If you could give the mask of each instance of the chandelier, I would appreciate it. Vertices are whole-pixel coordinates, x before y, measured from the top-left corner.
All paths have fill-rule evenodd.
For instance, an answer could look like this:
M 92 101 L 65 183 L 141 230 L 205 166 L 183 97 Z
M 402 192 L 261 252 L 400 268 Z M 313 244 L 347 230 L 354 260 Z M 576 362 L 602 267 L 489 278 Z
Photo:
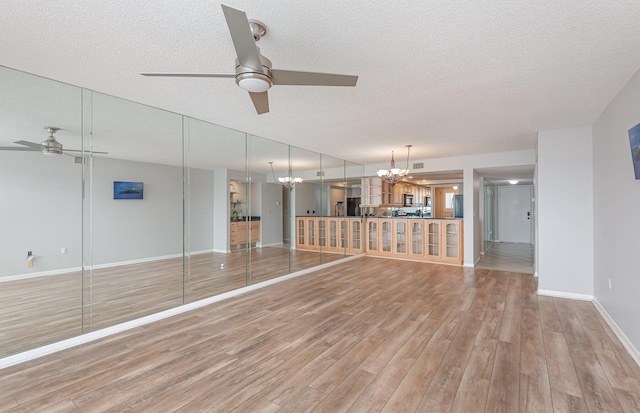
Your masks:
M 396 168 L 394 156 L 394 152 L 392 150 L 392 155 L 390 167 L 389 169 L 382 169 L 377 171 L 377 175 L 391 186 L 395 185 L 395 183 L 401 181 L 409 172 L 408 163 L 409 165 L 409 157 L 410 149 L 413 145 L 406 145 L 407 151 L 407 158 L 406 169 Z
M 273 167 L 273 162 L 268 162 L 270 165 L 274 181 L 277 181 L 291 192 L 295 187 L 295 186 L 302 183 L 303 179 L 299 177 L 292 177 L 292 171 L 289 167 L 289 176 L 276 178 Z

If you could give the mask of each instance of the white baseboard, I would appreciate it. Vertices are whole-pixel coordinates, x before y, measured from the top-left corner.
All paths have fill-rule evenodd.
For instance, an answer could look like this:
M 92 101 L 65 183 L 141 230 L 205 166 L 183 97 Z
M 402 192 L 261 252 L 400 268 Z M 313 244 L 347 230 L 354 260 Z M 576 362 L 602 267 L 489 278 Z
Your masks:
M 82 271 L 82 267 L 70 267 L 61 269 L 37 272 L 0 277 L 0 282 L 6 282 L 34 278 L 65 274 Z M 100 264 L 93 265 L 92 269 L 100 269 L 116 267 L 141 263 L 145 263 L 183 257 L 182 253 L 158 256 L 124 261 Z M 199 251 L 194 251 L 189 253 L 189 255 L 199 255 L 213 252 L 213 250 L 201 250 Z M 90 269 L 91 265 L 84 268 Z
M 625 348 L 629 353 L 636 363 L 640 366 L 640 353 L 636 347 L 632 343 L 613 319 L 595 297 L 593 300 L 593 304 L 621 342 Z
M 284 245 L 284 243 L 280 242 L 277 243 L 261 244 L 260 243 L 260 247 L 283 247 Z
M 74 267 L 62 269 L 45 271 L 29 273 L 15 275 L 5 276 L 0 277 L 0 283 L 27 279 L 43 277 L 57 275 L 65 274 L 73 272 L 78 272 L 82 270 L 82 267 Z
M 593 295 L 588 295 L 571 293 L 563 292 L 548 290 L 542 290 L 538 289 L 537 293 L 540 295 L 554 297 L 559 298 L 563 298 L 579 300 L 586 301 L 591 301 L 594 299 Z
M 0 370 L 18 364 L 60 351 L 93 341 L 176 315 L 184 313 L 214 303 L 287 280 L 362 257 L 366 254 L 359 254 L 303 270 L 259 283 L 251 285 L 167 310 L 140 318 L 57 342 L 0 359 Z
M 172 254 L 163 256 L 158 256 L 131 260 L 116 262 L 101 264 L 97 264 L 92 266 L 93 269 L 100 269 L 116 267 L 135 264 L 152 262 L 156 261 L 176 258 L 180 258 L 184 255 L 181 253 L 176 254 Z

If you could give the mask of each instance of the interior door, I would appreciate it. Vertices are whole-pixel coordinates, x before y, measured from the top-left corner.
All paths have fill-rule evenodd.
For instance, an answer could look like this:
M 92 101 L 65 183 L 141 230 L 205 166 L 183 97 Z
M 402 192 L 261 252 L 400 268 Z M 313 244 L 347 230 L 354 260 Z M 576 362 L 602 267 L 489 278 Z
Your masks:
M 502 242 L 532 243 L 532 185 L 517 185 L 515 186 L 503 186 L 499 187 L 499 220 L 498 224 L 499 228 L 500 240 Z

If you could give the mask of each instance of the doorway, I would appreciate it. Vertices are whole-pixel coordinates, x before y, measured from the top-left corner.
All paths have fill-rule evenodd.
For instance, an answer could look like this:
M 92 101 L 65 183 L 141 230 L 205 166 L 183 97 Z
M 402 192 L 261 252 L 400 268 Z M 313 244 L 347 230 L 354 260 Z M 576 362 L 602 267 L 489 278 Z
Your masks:
M 448 186 L 446 187 L 435 187 L 434 194 L 435 199 L 434 206 L 434 218 L 454 218 L 454 197 L 458 192 L 456 187 L 452 187 Z
M 516 185 L 512 186 L 499 186 L 499 193 L 498 205 L 499 213 L 499 236 L 500 242 L 517 243 L 533 243 L 533 222 L 532 218 L 533 210 L 532 200 L 533 192 L 533 187 L 530 185 Z

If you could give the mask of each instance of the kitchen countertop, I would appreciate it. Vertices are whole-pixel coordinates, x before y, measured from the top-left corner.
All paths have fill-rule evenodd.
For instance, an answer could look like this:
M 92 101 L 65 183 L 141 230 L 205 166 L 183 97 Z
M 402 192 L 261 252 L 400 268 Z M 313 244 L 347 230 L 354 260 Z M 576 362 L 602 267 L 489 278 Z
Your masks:
M 248 217 L 241 217 L 235 220 L 231 219 L 230 218 L 230 222 L 237 222 L 256 221 L 260 221 L 260 216 L 252 216 Z

